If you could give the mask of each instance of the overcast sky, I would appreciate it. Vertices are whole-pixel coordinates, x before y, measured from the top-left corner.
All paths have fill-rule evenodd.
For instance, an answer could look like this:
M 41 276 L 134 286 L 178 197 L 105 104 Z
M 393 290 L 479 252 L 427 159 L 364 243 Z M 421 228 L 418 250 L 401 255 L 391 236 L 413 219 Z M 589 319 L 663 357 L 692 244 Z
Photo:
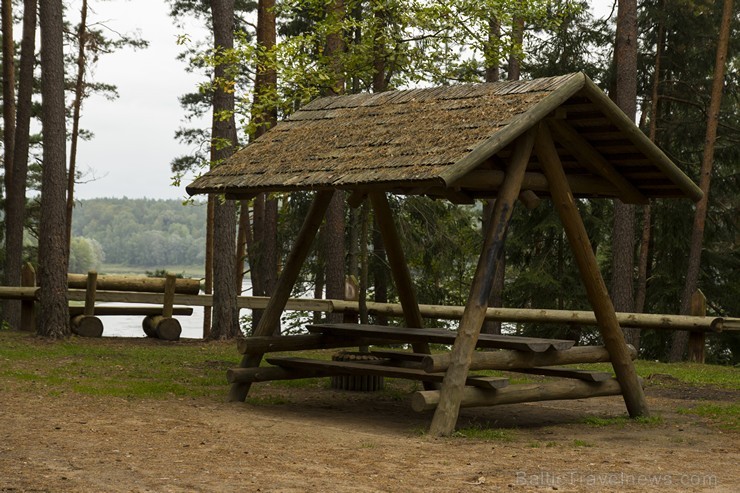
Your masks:
M 175 58 L 182 48 L 177 45 L 177 35 L 188 34 L 195 38 L 203 36 L 203 30 L 196 24 L 179 29 L 168 16 L 168 7 L 163 0 L 121 0 L 109 1 L 91 0 L 90 5 L 95 12 L 90 15 L 90 22 L 104 22 L 110 28 L 122 33 L 138 32 L 150 44 L 147 49 L 135 51 L 128 49 L 101 57 L 95 69 L 93 80 L 117 85 L 120 97 L 112 102 L 95 95 L 85 101 L 82 112 L 81 126 L 94 132 L 93 140 L 80 142 L 78 150 L 78 169 L 90 171 L 86 179 L 95 178 L 76 187 L 76 198 L 81 199 L 101 197 L 160 198 L 186 198 L 184 187 L 190 180 L 184 180 L 180 187 L 172 186 L 169 164 L 174 157 L 186 153 L 190 150 L 174 141 L 174 133 L 181 124 L 183 112 L 179 105 L 178 96 L 194 90 L 198 82 L 198 78 L 186 72 L 184 64 Z M 590 3 L 598 14 L 608 15 L 615 0 L 595 0 Z M 79 20 L 79 11 L 69 10 L 68 14 L 70 23 L 76 24 Z M 20 29 L 16 28 L 16 37 L 20 36 Z

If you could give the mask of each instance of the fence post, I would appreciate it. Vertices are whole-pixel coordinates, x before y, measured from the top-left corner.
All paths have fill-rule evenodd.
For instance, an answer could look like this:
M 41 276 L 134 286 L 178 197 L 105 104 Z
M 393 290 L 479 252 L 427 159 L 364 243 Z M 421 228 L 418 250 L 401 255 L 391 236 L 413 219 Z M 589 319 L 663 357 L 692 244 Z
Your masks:
M 688 362 L 705 363 L 705 333 L 702 331 L 690 331 L 688 345 Z M 707 305 L 705 296 L 699 289 L 692 295 L 691 302 L 691 315 L 696 316 L 706 316 L 706 309 Z
M 26 331 L 35 332 L 36 328 L 35 313 L 35 300 L 21 300 L 21 330 Z M 21 272 L 21 286 L 26 287 L 36 287 L 36 274 L 32 264 L 30 262 L 26 262 L 23 266 Z

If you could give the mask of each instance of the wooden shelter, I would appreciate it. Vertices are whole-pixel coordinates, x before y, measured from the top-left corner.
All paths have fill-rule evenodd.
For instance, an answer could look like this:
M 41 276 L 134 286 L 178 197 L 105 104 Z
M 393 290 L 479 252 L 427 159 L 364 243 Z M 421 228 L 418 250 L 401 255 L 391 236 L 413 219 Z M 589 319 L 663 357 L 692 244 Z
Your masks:
M 700 200 L 702 191 L 612 103 L 586 75 L 577 73 L 552 78 L 329 97 L 315 100 L 186 188 L 189 194 L 216 193 L 241 199 L 262 192 L 316 190 L 316 197 L 253 339 L 246 341 L 241 368 L 230 371 L 232 400 L 244 400 L 253 381 L 343 373 L 392 374 L 425 380 L 426 390 L 413 397 L 416 409 L 436 408 L 430 432 L 438 436 L 453 432 L 460 406 L 617 394 L 622 394 L 631 417 L 648 415 L 647 405 L 625 341 L 573 197 L 615 197 L 627 203 L 646 203 L 650 198 L 679 197 Z M 587 357 L 580 355 L 584 348 L 571 348 L 574 342 L 480 335 L 493 277 L 514 203 L 533 194 L 550 197 L 558 211 L 599 324 L 605 348 Z M 386 328 L 338 325 L 317 325 L 304 339 L 280 342 L 271 336 L 335 190 L 349 190 L 349 203 L 356 206 L 368 197 L 375 211 L 403 308 L 407 330 L 395 331 Z M 426 195 L 465 204 L 479 198 L 496 198 L 495 205 L 465 309 L 456 334 L 446 333 L 448 343 L 454 343 L 451 354 L 429 355 L 428 343 L 443 335 L 424 328 L 413 288 L 385 193 Z M 339 347 L 401 340 L 413 344 L 413 354 L 385 355 L 381 365 L 322 364 L 283 358 L 267 359 L 276 366 L 257 369 L 265 352 L 279 348 Z M 568 383 L 544 390 L 508 387 L 468 375 L 471 364 L 477 368 L 514 368 L 569 377 Z M 606 359 L 611 361 L 617 378 L 598 382 L 577 372 L 540 366 Z M 475 347 L 502 347 L 495 363 L 481 364 Z

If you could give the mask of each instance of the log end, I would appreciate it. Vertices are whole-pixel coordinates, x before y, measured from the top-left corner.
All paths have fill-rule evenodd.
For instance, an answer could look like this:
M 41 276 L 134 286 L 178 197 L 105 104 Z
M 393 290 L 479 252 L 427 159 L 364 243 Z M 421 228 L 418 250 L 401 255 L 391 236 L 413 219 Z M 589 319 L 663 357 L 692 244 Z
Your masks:
M 101 337 L 104 329 L 102 321 L 97 317 L 93 316 L 79 315 L 71 319 L 71 329 L 74 334 L 83 337 Z

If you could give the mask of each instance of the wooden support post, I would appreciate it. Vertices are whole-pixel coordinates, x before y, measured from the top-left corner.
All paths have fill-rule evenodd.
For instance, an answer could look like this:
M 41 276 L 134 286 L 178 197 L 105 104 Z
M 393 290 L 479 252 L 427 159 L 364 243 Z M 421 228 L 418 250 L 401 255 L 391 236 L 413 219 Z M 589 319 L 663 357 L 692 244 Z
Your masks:
M 385 247 L 393 278 L 397 288 L 405 322 L 408 328 L 424 328 L 423 322 L 410 273 L 404 255 L 393 219 L 391 210 L 385 192 L 370 192 L 369 197 L 376 216 L 376 219 Z M 431 354 L 427 343 L 413 343 L 414 352 L 420 353 Z
M 503 247 L 508 226 L 514 204 L 520 192 L 522 180 L 529 161 L 535 134 L 534 130 L 529 130 L 516 141 L 513 155 L 506 172 L 506 176 L 498 194 L 471 289 L 452 350 L 451 363 L 447 371 L 441 388 L 439 402 L 431 424 L 430 433 L 435 436 L 449 435 L 453 432 L 458 418 L 460 404 L 471 360 L 485 317 L 494 274 L 503 254 Z
M 173 314 L 174 299 L 175 293 L 176 279 L 176 275 L 167 273 L 164 288 L 164 295 L 162 316 L 165 318 L 171 318 Z
M 21 300 L 21 325 L 20 329 L 24 331 L 35 332 L 36 328 L 35 315 L 35 300 Z M 21 272 L 21 285 L 25 287 L 36 287 L 36 276 L 35 271 L 31 263 L 27 262 L 23 266 Z
M 89 271 L 87 277 L 85 300 L 83 315 L 86 316 L 94 316 L 95 304 L 95 300 L 97 285 L 97 271 Z
M 690 331 L 688 345 L 688 358 L 690 362 L 705 363 L 705 332 L 701 331 Z M 697 290 L 692 296 L 691 301 L 691 315 L 704 317 L 706 314 L 707 303 L 704 295 L 701 290 Z
M 89 271 L 86 280 L 85 303 L 84 305 L 83 314 L 72 317 L 70 326 L 73 333 L 85 337 L 102 337 L 104 327 L 101 320 L 95 316 L 95 303 L 97 284 L 97 271 Z
M 634 417 L 649 416 L 649 411 L 643 390 L 640 384 L 612 303 L 599 269 L 597 261 L 568 183 L 554 143 L 546 126 L 541 124 L 535 144 L 537 156 L 549 183 L 553 202 L 563 225 L 587 292 L 587 296 L 595 314 L 601 336 L 609 353 L 616 376 L 620 383 L 624 399 L 630 416 Z
M 418 302 L 413 284 L 387 198 L 384 192 L 371 192 L 369 196 L 375 215 L 390 266 L 393 279 L 398 291 L 406 326 L 410 328 L 423 328 L 424 326 Z M 415 353 L 432 354 L 427 342 L 413 342 L 412 347 Z M 423 382 L 424 388 L 429 391 L 438 388 L 434 382 Z
M 310 208 L 280 277 L 275 290 L 266 307 L 254 332 L 253 336 L 268 336 L 274 333 L 305 259 L 311 249 L 312 243 L 323 220 L 330 202 L 334 194 L 333 190 L 318 191 Z M 252 383 L 237 382 L 232 385 L 229 395 L 229 401 L 245 401 Z M 263 357 L 261 353 L 246 353 L 242 358 L 240 368 L 258 367 Z

